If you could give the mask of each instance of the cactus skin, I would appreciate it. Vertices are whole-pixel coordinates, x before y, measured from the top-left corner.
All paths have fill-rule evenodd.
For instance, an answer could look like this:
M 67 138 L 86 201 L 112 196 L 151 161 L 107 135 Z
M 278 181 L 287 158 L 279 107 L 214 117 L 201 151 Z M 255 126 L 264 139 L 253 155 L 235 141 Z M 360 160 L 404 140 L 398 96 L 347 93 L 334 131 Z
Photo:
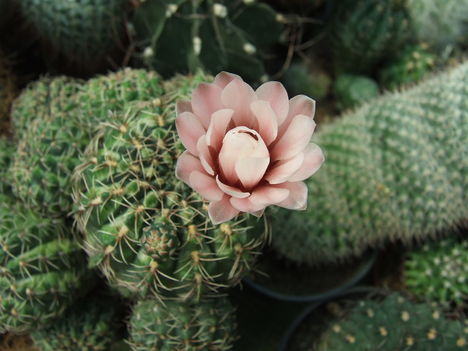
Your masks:
M 329 30 L 336 70 L 340 73 L 349 73 L 362 74 L 371 72 L 377 63 L 400 47 L 405 40 L 409 32 L 409 23 L 405 0 L 391 0 L 387 1 L 375 0 L 345 0 L 339 2 Z
M 273 247 L 283 256 L 298 263 L 313 265 L 342 261 L 361 254 L 368 249 L 381 247 L 391 241 L 410 243 L 414 240 L 424 240 L 461 223 L 467 216 L 468 163 L 466 146 L 468 141 L 468 89 L 468 63 L 464 63 L 452 70 L 405 91 L 387 94 L 362 106 L 334 123 L 323 127 L 314 140 L 324 150 L 326 161 L 321 170 L 308 181 L 309 192 L 308 209 L 302 212 L 277 211 L 273 217 Z
M 376 97 L 379 95 L 379 88 L 376 82 L 372 79 L 364 76 L 359 76 L 346 74 L 342 74 L 336 79 L 334 87 L 334 93 L 336 98 L 337 106 L 341 110 L 350 109 Z
M 269 49 L 278 42 L 283 26 L 277 19 L 277 15 L 273 9 L 266 4 L 254 3 L 248 5 L 238 1 L 219 0 L 215 2 L 208 0 L 195 1 L 187 0 L 170 1 L 150 0 L 140 0 L 132 21 L 136 32 L 136 42 L 141 47 L 144 64 L 168 78 L 176 73 L 195 73 L 199 68 L 214 75 L 223 70 L 240 74 L 243 78 L 249 81 L 257 81 L 266 74 L 263 62 Z
M 195 351 L 199 350 L 222 351 L 231 350 L 236 335 L 235 310 L 226 298 L 210 300 L 195 304 L 190 304 L 171 302 L 162 305 L 153 300 L 141 300 L 134 308 L 132 317 L 130 321 L 130 344 L 132 351 Z
M 326 332 L 313 350 L 320 351 L 372 351 L 377 350 L 386 351 L 403 350 L 426 351 L 449 351 L 462 350 L 468 344 L 464 325 L 461 321 L 444 318 L 444 313 L 439 307 L 428 304 L 415 304 L 398 294 L 394 294 L 387 297 L 381 302 L 370 300 L 361 301 L 340 320 L 332 324 L 331 328 Z
M 0 332 L 11 332 L 20 333 L 30 331 L 53 320 L 61 315 L 67 307 L 73 303 L 76 297 L 90 287 L 92 279 L 91 273 L 86 268 L 86 259 L 76 239 L 72 237 L 66 224 L 60 219 L 54 220 L 45 218 L 17 203 L 6 202 L 3 195 L 0 204 Z
M 454 302 L 460 305 L 468 298 L 468 285 L 466 281 L 468 276 L 468 241 L 466 240 L 459 242 L 455 239 L 445 239 L 438 242 L 426 244 L 418 250 L 411 252 L 405 262 L 405 280 L 408 290 L 415 295 L 420 298 L 441 303 L 447 303 Z
M 436 57 L 423 45 L 413 45 L 407 47 L 401 51 L 396 58 L 382 69 L 379 73 L 379 79 L 381 83 L 386 89 L 393 90 L 405 84 L 414 83 L 422 79 L 426 75 L 432 71 L 436 62 Z
M 106 298 L 89 296 L 77 302 L 67 310 L 62 318 L 55 320 L 50 326 L 36 330 L 32 334 L 32 338 L 36 346 L 42 351 L 104 351 L 108 350 L 110 345 L 117 337 L 116 312 L 113 301 Z
M 293 63 L 287 70 L 282 79 L 283 83 L 287 90 L 290 96 L 293 96 L 301 94 L 314 97 L 314 99 L 320 100 L 326 97 L 330 89 L 331 80 L 326 71 L 309 67 L 304 63 Z
M 102 127 L 86 152 L 86 162 L 76 170 L 74 193 L 76 201 L 75 218 L 79 228 L 86 234 L 85 247 L 92 265 L 99 266 L 112 285 L 117 287 L 122 294 L 139 296 L 154 295 L 160 299 L 167 297 L 186 299 L 195 299 L 215 293 L 220 288 L 236 284 L 249 269 L 260 245 L 265 239 L 261 231 L 250 231 L 245 215 L 221 225 L 213 226 L 207 216 L 206 205 L 200 197 L 174 175 L 176 159 L 184 150 L 175 130 L 175 101 L 180 98 L 187 99 L 193 88 L 206 79 L 202 74 L 194 77 L 179 77 L 165 84 L 168 93 L 153 103 L 131 109 L 124 114 L 112 116 Z M 160 244 L 159 239 L 164 239 L 164 245 Z

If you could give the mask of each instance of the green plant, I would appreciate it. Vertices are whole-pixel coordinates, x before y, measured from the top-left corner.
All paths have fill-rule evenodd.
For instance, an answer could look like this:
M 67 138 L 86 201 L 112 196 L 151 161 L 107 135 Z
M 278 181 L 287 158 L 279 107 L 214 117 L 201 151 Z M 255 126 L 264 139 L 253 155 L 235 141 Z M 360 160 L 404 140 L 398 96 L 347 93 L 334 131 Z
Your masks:
M 225 70 L 240 74 L 244 79 L 257 81 L 266 74 L 263 61 L 268 57 L 268 50 L 277 43 L 283 27 L 280 16 L 267 4 L 255 2 L 248 4 L 239 1 L 211 0 L 192 1 L 188 0 L 139 0 L 132 21 L 136 34 L 137 45 L 141 48 L 143 61 L 150 67 L 167 77 L 171 76 L 176 72 L 181 73 L 196 72 L 199 68 L 213 74 Z
M 339 76 L 338 76 L 334 84 L 334 92 L 336 99 L 337 107 L 341 110 L 349 109 L 357 106 L 378 96 L 379 94 L 379 88 L 376 82 L 372 79 L 370 77 L 344 74 Z
M 466 98 L 468 83 L 468 62 L 403 92 L 389 93 L 366 104 L 333 123 L 323 126 L 315 141 L 325 152 L 325 162 L 320 171 L 308 181 L 309 194 L 308 209 L 302 212 L 292 212 L 277 210 L 272 217 L 273 238 L 272 243 L 276 251 L 293 261 L 313 265 L 330 262 L 342 261 L 361 254 L 368 249 L 381 247 L 391 241 L 410 243 L 415 239 L 423 240 L 461 224 L 468 214 L 466 188 L 468 187 L 466 142 L 468 133 L 468 102 Z
M 331 80 L 327 72 L 323 70 L 304 63 L 293 63 L 284 74 L 282 80 L 290 96 L 293 96 L 303 94 L 314 98 L 320 100 L 326 97 L 330 89 Z
M 468 286 L 467 282 L 468 272 L 468 241 L 466 240 L 460 242 L 455 238 L 451 238 L 435 242 L 425 244 L 422 248 L 411 252 L 405 262 L 405 271 L 404 275 L 407 288 L 418 297 L 442 303 L 456 302 L 458 304 L 463 304 L 468 297 Z
M 153 300 L 141 300 L 134 308 L 130 323 L 130 338 L 129 343 L 133 351 L 149 351 L 153 350 L 164 351 L 192 351 L 199 350 L 222 351 L 231 350 L 236 334 L 235 310 L 225 297 L 194 304 L 190 304 L 174 302 L 167 302 L 164 306 Z
M 83 164 L 76 170 L 74 192 L 76 203 L 75 216 L 78 226 L 85 235 L 85 248 L 89 255 L 91 265 L 99 267 L 113 285 L 123 294 L 140 295 L 155 294 L 159 299 L 168 296 L 184 299 L 197 298 L 215 293 L 218 289 L 237 283 L 250 268 L 260 246 L 264 242 L 263 230 L 249 231 L 250 226 L 244 217 L 216 226 L 212 225 L 208 217 L 206 205 L 200 197 L 174 175 L 176 159 L 184 150 L 175 130 L 175 104 L 177 99 L 187 99 L 193 88 L 208 78 L 200 74 L 194 77 L 179 77 L 164 84 L 167 93 L 152 102 L 109 117 L 87 150 Z
M 344 0 L 336 4 L 335 15 L 330 24 L 329 33 L 335 66 L 338 73 L 350 73 L 361 74 L 371 72 L 377 63 L 396 50 L 405 42 L 409 33 L 409 18 L 406 7 L 406 0 L 390 0 L 386 1 L 376 0 Z
M 6 195 L 11 193 L 11 183 L 10 174 L 8 171 L 15 149 L 14 143 L 10 140 L 3 136 L 0 136 L 0 194 Z

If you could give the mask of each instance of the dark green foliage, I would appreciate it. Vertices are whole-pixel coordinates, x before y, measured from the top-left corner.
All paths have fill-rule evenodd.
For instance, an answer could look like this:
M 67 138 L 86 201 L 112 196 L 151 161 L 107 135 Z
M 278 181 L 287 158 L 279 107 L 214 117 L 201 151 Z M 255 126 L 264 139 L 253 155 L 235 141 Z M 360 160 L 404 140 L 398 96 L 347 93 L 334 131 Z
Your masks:
M 331 80 L 328 74 L 323 70 L 310 69 L 305 63 L 293 63 L 285 73 L 282 79 L 283 83 L 287 90 L 290 96 L 302 94 L 312 97 L 314 99 L 321 100 L 328 94 L 331 84 Z
M 345 74 L 338 76 L 334 84 L 334 91 L 337 106 L 340 110 L 344 110 L 355 107 L 367 101 L 371 100 L 379 95 L 379 88 L 376 82 L 372 79 L 368 77 L 354 75 Z

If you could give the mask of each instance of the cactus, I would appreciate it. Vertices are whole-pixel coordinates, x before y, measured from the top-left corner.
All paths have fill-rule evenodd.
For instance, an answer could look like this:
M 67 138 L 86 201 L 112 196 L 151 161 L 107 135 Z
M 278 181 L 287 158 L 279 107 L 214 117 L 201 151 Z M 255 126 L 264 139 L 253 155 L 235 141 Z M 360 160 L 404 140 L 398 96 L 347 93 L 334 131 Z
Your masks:
M 340 73 L 353 73 L 358 74 L 369 73 L 383 58 L 397 50 L 406 39 L 410 28 L 406 6 L 406 0 L 390 0 L 386 1 L 376 0 L 343 0 L 337 6 L 334 17 L 330 24 L 329 32 L 336 69 Z
M 130 323 L 130 344 L 132 351 L 149 351 L 153 350 L 164 351 L 192 351 L 199 350 L 222 351 L 231 350 L 236 331 L 235 314 L 234 309 L 226 298 L 210 300 L 195 304 L 168 302 L 162 305 L 153 300 L 142 300 L 134 308 Z
M 339 320 L 331 323 L 328 330 L 323 334 L 315 347 L 309 349 L 319 351 L 341 351 L 347 350 L 372 351 L 377 350 L 386 351 L 403 350 L 426 351 L 449 351 L 462 350 L 467 345 L 466 328 L 463 322 L 446 318 L 443 312 L 439 307 L 427 304 L 415 304 L 398 294 L 394 294 L 387 297 L 382 301 L 366 300 L 361 301 Z
M 441 303 L 447 303 L 454 302 L 458 304 L 463 304 L 468 297 L 468 285 L 466 281 L 468 276 L 468 240 L 460 242 L 453 238 L 449 238 L 436 242 L 426 244 L 418 250 L 411 252 L 405 262 L 405 280 L 408 290 L 418 297 Z
M 64 317 L 56 320 L 51 324 L 44 328 L 36 330 L 32 333 L 32 338 L 36 346 L 42 351 L 102 351 L 109 350 L 109 346 L 117 337 L 116 309 L 113 301 L 103 297 L 97 297 L 89 296 L 77 302 L 65 312 Z
M 248 4 L 237 1 L 230 1 L 220 0 L 216 1 L 204 0 L 199 1 L 181 0 L 166 1 L 152 0 L 139 0 L 132 22 L 136 32 L 137 45 L 141 47 L 143 62 L 166 77 L 172 76 L 175 72 L 182 73 L 196 72 L 199 68 L 214 74 L 224 70 L 241 74 L 245 80 L 257 81 L 266 73 L 263 61 L 267 56 L 268 50 L 277 42 L 282 30 L 281 16 L 275 13 L 267 4 L 254 2 Z
M 11 105 L 17 93 L 16 78 L 12 71 L 12 64 L 0 50 L 0 134 L 8 134 L 10 131 L 10 113 Z M 0 14 L 2 10 L 0 7 Z
M 41 216 L 31 210 L 25 208 L 22 204 L 11 201 L 6 202 L 3 195 L 0 204 L 0 333 L 7 331 L 16 333 L 30 331 L 53 320 L 61 315 L 68 306 L 72 304 L 77 296 L 88 288 L 92 279 L 91 274 L 86 268 L 86 259 L 77 241 L 72 236 L 67 225 L 62 219 L 52 220 Z
M 143 100 L 150 100 L 158 96 L 160 91 L 159 78 L 155 74 L 144 71 L 127 69 L 110 75 L 95 78 L 86 83 L 65 78 L 47 79 L 34 84 L 22 94 L 14 107 L 13 113 L 19 144 L 12 169 L 15 190 L 18 196 L 31 207 L 38 208 L 49 216 L 59 217 L 70 212 L 72 208 L 71 185 L 71 175 L 73 170 L 79 163 L 79 159 L 92 137 L 94 128 L 107 117 L 109 111 L 123 110 L 127 104 Z
M 344 74 L 337 77 L 334 86 L 334 92 L 336 99 L 337 107 L 341 110 L 343 110 L 355 107 L 365 102 L 374 98 L 379 95 L 379 88 L 376 82 L 372 79 L 368 77 L 354 75 Z
M 153 295 L 161 299 L 167 296 L 183 299 L 197 299 L 204 295 L 211 295 L 221 288 L 237 283 L 250 267 L 259 247 L 264 242 L 263 231 L 249 231 L 250 225 L 244 216 L 220 225 L 212 226 L 207 214 L 206 205 L 198 195 L 174 176 L 176 159 L 184 149 L 175 131 L 175 101 L 179 98 L 187 98 L 194 87 L 207 78 L 202 75 L 191 77 L 179 77 L 165 84 L 167 94 L 145 106 L 136 106 L 123 114 L 114 114 L 102 127 L 86 152 L 86 161 L 76 170 L 74 194 L 76 201 L 75 217 L 79 228 L 86 234 L 85 247 L 93 266 L 99 266 L 110 282 L 126 295 Z
M 436 61 L 436 57 L 429 51 L 428 51 L 426 46 L 421 44 L 409 46 L 404 49 L 390 62 L 379 72 L 379 79 L 382 85 L 387 89 L 393 90 L 404 84 L 414 83 L 420 80 L 434 68 Z
M 324 149 L 326 161 L 321 170 L 308 181 L 309 192 L 308 209 L 302 212 L 290 212 L 278 210 L 272 217 L 274 230 L 272 243 L 276 251 L 291 260 L 312 265 L 329 262 L 342 261 L 361 254 L 368 249 L 381 247 L 391 241 L 410 243 L 415 239 L 423 240 L 463 223 L 467 216 L 468 160 L 466 147 L 468 140 L 468 101 L 466 97 L 468 90 L 468 62 L 403 92 L 389 93 L 364 105 L 328 126 L 323 126 L 315 141 Z
M 318 100 L 325 98 L 329 91 L 331 80 L 327 72 L 319 68 L 312 67 L 312 65 L 308 65 L 304 63 L 293 63 L 284 74 L 282 80 L 290 96 L 302 94 L 313 97 Z
M 13 156 L 15 149 L 14 145 L 12 141 L 0 135 L 0 194 L 8 195 L 11 194 L 11 181 L 10 172 L 8 172 L 9 167 L 11 163 L 12 156 Z
M 34 30 L 48 46 L 52 47 L 53 53 L 47 50 L 47 56 L 56 55 L 62 55 L 72 64 L 87 68 L 100 65 L 113 53 L 122 41 L 125 28 L 124 21 L 128 0 L 20 0 L 21 9 L 24 16 Z

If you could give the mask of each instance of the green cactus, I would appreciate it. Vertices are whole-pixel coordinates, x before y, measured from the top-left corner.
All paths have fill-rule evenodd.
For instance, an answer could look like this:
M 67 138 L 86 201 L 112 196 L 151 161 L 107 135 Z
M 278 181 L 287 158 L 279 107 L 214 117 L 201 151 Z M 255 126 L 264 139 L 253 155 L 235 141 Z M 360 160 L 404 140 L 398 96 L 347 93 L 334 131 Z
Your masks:
M 446 318 L 443 312 L 439 307 L 428 304 L 416 304 L 397 294 L 386 297 L 383 301 L 367 300 L 360 301 L 343 316 L 340 320 L 329 323 L 329 328 L 316 343 L 315 347 L 311 347 L 306 350 L 325 351 L 372 351 L 377 350 L 386 351 L 403 350 L 426 351 L 449 351 L 462 350 L 467 345 L 466 326 L 463 322 Z
M 132 351 L 150 351 L 154 350 L 163 351 L 194 351 L 198 350 L 223 351 L 231 350 L 236 336 L 235 310 L 225 297 L 212 300 L 208 300 L 201 303 L 191 304 L 171 302 L 162 305 L 153 300 L 141 300 L 134 308 L 130 323 L 130 344 Z
M 329 32 L 336 69 L 339 73 L 350 73 L 361 74 L 371 72 L 377 63 L 399 48 L 406 39 L 409 33 L 409 18 L 406 7 L 406 0 L 390 0 L 386 1 L 376 0 L 344 0 L 336 4 L 335 15 L 330 24 Z
M 390 62 L 379 72 L 379 79 L 381 83 L 386 89 L 393 90 L 405 84 L 414 83 L 420 80 L 432 71 L 436 62 L 436 56 L 431 53 L 425 46 L 420 44 L 409 46 L 404 49 Z
M 258 81 L 265 73 L 264 61 L 270 48 L 277 43 L 283 28 L 281 21 L 282 17 L 276 13 L 267 4 L 254 2 L 246 4 L 239 1 L 211 0 L 192 1 L 188 0 L 139 0 L 132 22 L 136 32 L 137 45 L 141 48 L 143 61 L 151 68 L 168 77 L 176 73 L 189 73 L 202 69 L 213 74 L 225 70 L 241 74 L 245 80 Z
M 72 304 L 77 296 L 89 288 L 92 277 L 86 267 L 87 263 L 79 244 L 69 231 L 68 225 L 61 219 L 54 220 L 42 217 L 33 211 L 25 208 L 22 204 L 4 200 L 4 194 L 0 203 L 0 333 L 7 331 L 16 333 L 30 331 L 53 320 L 61 315 L 68 306 Z
M 454 302 L 458 304 L 463 304 L 468 297 L 468 240 L 458 242 L 454 237 L 436 242 L 426 244 L 418 250 L 411 252 L 405 262 L 405 280 L 408 290 L 418 297 L 441 303 L 447 303 Z
M 282 81 L 290 96 L 302 94 L 312 97 L 317 100 L 325 98 L 329 91 L 331 83 L 331 80 L 327 72 L 321 69 L 312 67 L 312 66 L 305 63 L 293 63 L 284 74 Z
M 378 96 L 379 94 L 379 88 L 376 82 L 372 79 L 370 77 L 344 74 L 339 76 L 338 76 L 334 84 L 334 90 L 337 106 L 340 110 L 346 110 L 357 106 Z
M 145 106 L 136 106 L 123 114 L 115 114 L 104 124 L 86 152 L 87 161 L 75 171 L 76 182 L 74 191 L 76 202 L 75 216 L 79 228 L 86 234 L 85 246 L 93 266 L 98 266 L 114 286 L 126 295 L 143 295 L 152 294 L 160 298 L 168 296 L 183 299 L 199 298 L 203 295 L 213 294 L 220 288 L 237 283 L 250 268 L 252 261 L 264 239 L 262 231 L 249 231 L 250 225 L 244 216 L 230 222 L 213 226 L 207 216 L 206 205 L 198 195 L 174 176 L 176 159 L 184 149 L 175 130 L 175 101 L 180 98 L 188 98 L 193 88 L 207 78 L 202 75 L 191 77 L 179 77 L 165 84 L 167 94 Z
M 161 91 L 158 75 L 144 71 L 127 69 L 123 71 L 92 79 L 85 84 L 78 81 L 72 81 L 66 78 L 46 79 L 34 84 L 22 94 L 14 107 L 13 113 L 19 144 L 12 169 L 15 190 L 18 196 L 31 207 L 38 208 L 48 215 L 57 217 L 68 214 L 72 210 L 71 183 L 71 173 L 79 163 L 79 159 L 92 137 L 94 128 L 102 121 L 106 119 L 109 112 L 123 110 L 127 104 L 154 99 Z
M 7 195 L 11 195 L 11 178 L 10 173 L 8 170 L 12 160 L 13 154 L 14 156 L 15 146 L 13 142 L 5 137 L 0 136 L 0 194 Z
M 113 53 L 121 42 L 124 35 L 125 27 L 124 21 L 128 0 L 19 0 L 23 15 L 43 41 L 49 45 L 53 52 L 47 51 L 48 58 L 54 54 L 64 56 L 68 62 L 84 67 L 97 66 L 105 62 L 106 58 Z
M 328 126 L 322 126 L 322 130 L 316 136 L 315 142 L 323 148 L 326 160 L 320 171 L 308 180 L 309 195 L 308 210 L 301 212 L 284 211 L 278 210 L 273 217 L 273 247 L 282 255 L 296 262 L 316 265 L 321 263 L 342 261 L 361 254 L 368 249 L 381 247 L 391 241 L 410 243 L 415 239 L 422 240 L 462 223 L 468 213 L 467 187 L 468 153 L 466 147 L 468 140 L 468 62 L 403 92 L 389 93 L 364 105 Z
M 116 322 L 116 308 L 112 299 L 101 297 L 88 296 L 74 304 L 67 310 L 62 318 L 56 320 L 51 324 L 46 327 L 34 331 L 31 336 L 36 346 L 42 351 L 104 351 L 109 350 L 109 346 L 117 337 L 118 326 Z

